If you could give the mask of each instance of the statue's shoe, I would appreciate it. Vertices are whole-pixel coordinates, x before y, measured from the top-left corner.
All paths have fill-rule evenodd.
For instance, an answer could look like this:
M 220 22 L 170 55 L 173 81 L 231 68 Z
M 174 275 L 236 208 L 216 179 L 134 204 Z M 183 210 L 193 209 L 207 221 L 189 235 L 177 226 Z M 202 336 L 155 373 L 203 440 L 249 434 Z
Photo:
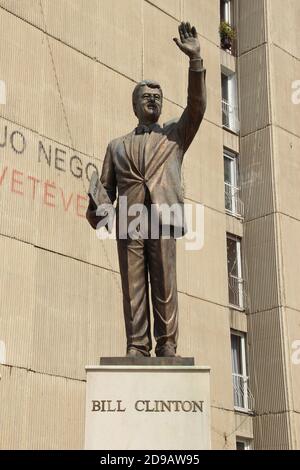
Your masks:
M 142 353 L 142 352 L 135 348 L 129 348 L 127 352 L 126 357 L 148 357 L 148 356 Z
M 163 347 L 157 351 L 156 352 L 156 356 L 159 357 L 177 357 L 176 354 L 175 349 L 171 346 L 167 346 Z

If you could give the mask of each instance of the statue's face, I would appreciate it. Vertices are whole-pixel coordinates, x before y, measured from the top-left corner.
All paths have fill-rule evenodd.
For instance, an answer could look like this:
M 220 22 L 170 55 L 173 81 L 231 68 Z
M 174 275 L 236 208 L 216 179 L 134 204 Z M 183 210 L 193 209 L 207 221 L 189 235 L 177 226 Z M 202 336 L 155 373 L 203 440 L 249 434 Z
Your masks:
M 134 109 L 135 113 L 138 118 L 140 122 L 149 122 L 153 123 L 157 122 L 160 116 L 162 109 L 162 94 L 160 89 L 156 88 L 152 88 L 145 85 L 140 88 L 135 102 Z

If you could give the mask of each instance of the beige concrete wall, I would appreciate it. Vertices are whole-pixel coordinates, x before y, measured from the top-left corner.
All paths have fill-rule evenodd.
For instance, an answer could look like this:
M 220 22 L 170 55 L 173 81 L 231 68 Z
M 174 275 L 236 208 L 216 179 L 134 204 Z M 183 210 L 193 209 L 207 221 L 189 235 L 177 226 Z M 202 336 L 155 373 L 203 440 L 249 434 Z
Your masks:
M 216 408 L 212 407 L 211 420 L 212 418 L 212 441 L 214 444 L 214 449 L 223 450 L 236 450 L 236 431 L 237 427 L 234 413 L 230 411 Z
M 250 2 L 246 0 L 238 0 L 237 4 L 238 16 L 238 26 L 237 24 L 239 39 L 239 53 L 241 55 L 248 51 L 252 50 L 265 43 L 267 39 L 266 16 L 266 0 L 251 0 Z
M 297 402 L 295 386 L 299 382 L 300 370 L 292 361 L 292 344 L 300 337 L 299 322 L 300 301 L 297 288 L 298 272 L 297 255 L 299 251 L 299 183 L 299 107 L 292 102 L 293 82 L 299 79 L 299 32 L 296 26 L 300 19 L 299 1 L 289 0 L 284 5 L 276 0 L 248 2 L 243 0 L 239 2 L 240 32 L 241 36 L 239 65 L 242 132 L 241 147 L 241 163 L 244 201 L 246 210 L 246 223 L 244 227 L 245 256 L 247 269 L 250 313 L 248 327 L 249 332 L 251 384 L 255 397 L 254 442 L 257 449 L 276 449 L 299 448 L 297 429 Z
M 263 44 L 240 56 L 238 68 L 239 72 L 240 115 L 241 129 L 241 136 L 243 137 L 258 130 L 262 129 L 270 124 L 270 109 L 269 92 L 268 69 L 267 46 Z
M 227 385 L 228 378 L 231 374 L 230 332 L 228 317 L 226 308 L 214 305 L 209 302 L 205 301 L 186 295 L 180 295 L 180 300 L 182 307 L 180 312 L 181 320 L 179 347 L 180 354 L 188 356 L 195 355 L 196 363 L 210 364 L 212 369 L 211 374 L 211 388 L 212 394 L 211 398 L 213 407 L 233 410 L 233 396 L 232 387 Z M 196 331 L 197 335 L 192 335 L 190 331 Z
M 300 414 L 298 413 L 293 415 L 294 425 L 295 447 L 297 450 L 300 446 Z
M 193 200 L 221 213 L 224 212 L 224 184 L 223 169 L 222 130 L 214 124 L 206 121 L 202 123 L 201 131 L 197 134 L 193 143 L 184 159 L 183 168 L 184 191 L 186 198 Z
M 299 312 L 290 308 L 285 309 L 287 321 L 288 345 L 288 352 L 287 356 L 289 359 L 287 366 L 289 371 L 291 383 L 291 393 L 290 410 L 296 414 L 300 412 L 300 398 L 298 393 L 300 385 L 300 354 L 299 331 L 300 324 L 299 317 Z M 299 447 L 299 436 L 297 439 L 297 444 Z
M 254 395 L 255 403 L 255 410 L 258 420 L 260 415 L 265 415 L 265 419 L 274 415 L 287 412 L 287 400 L 286 377 L 286 372 L 284 362 L 284 351 L 282 345 L 281 333 L 283 313 L 279 308 L 276 308 L 250 315 L 248 325 L 249 356 L 251 389 Z
M 59 255 L 9 238 L 1 237 L 1 251 L 2 255 L 1 272 L 1 296 L 2 302 L 0 328 L 2 340 L 6 346 L 6 364 L 31 369 L 37 371 L 81 380 L 85 378 L 85 365 L 99 362 L 99 355 L 124 355 L 124 329 L 122 320 L 121 296 L 119 276 L 108 270 L 98 268 L 71 258 Z
M 276 414 L 274 415 L 270 414 L 253 419 L 254 441 L 256 450 L 290 450 L 289 429 L 289 422 L 288 424 L 289 417 L 287 413 L 282 414 Z
M 295 259 L 298 259 L 300 251 L 299 238 L 300 228 L 300 224 L 297 220 L 281 215 L 280 218 L 280 229 L 282 252 L 282 261 L 284 284 L 284 302 L 286 306 L 299 310 L 300 301 L 299 286 L 298 282 L 300 271 L 299 264 L 295 263 Z
M 269 13 L 270 49 L 270 72 L 273 78 L 271 90 L 272 96 L 272 117 L 273 127 L 274 165 L 278 216 L 278 239 L 281 255 L 282 303 L 285 307 L 285 314 L 282 328 L 285 347 L 285 361 L 287 374 L 289 419 L 291 448 L 300 449 L 298 416 L 299 410 L 298 394 L 300 379 L 300 367 L 293 356 L 295 344 L 300 340 L 300 300 L 297 287 L 299 277 L 298 260 L 300 249 L 299 239 L 300 223 L 300 216 L 298 208 L 300 200 L 299 180 L 300 176 L 300 169 L 298 164 L 300 135 L 299 121 L 300 117 L 300 105 L 295 102 L 293 95 L 295 93 L 294 82 L 300 80 L 300 68 L 299 29 L 296 25 L 300 22 L 300 6 L 298 1 L 288 0 L 285 4 L 285 13 L 280 20 L 280 4 L 277 0 L 268 4 Z
M 283 323 L 283 327 L 285 343 L 285 351 L 288 388 L 288 404 L 291 432 L 291 445 L 293 449 L 300 449 L 299 432 L 299 423 L 297 419 L 300 404 L 299 397 L 300 374 L 300 300 L 298 291 L 299 269 L 298 262 L 294 262 L 298 259 L 300 249 L 299 244 L 299 237 L 300 221 L 281 214 L 279 223 L 282 252 L 282 274 L 284 281 L 284 294 L 285 314 Z
M 274 125 L 286 130 L 291 133 L 299 137 L 300 135 L 299 125 L 300 113 L 300 106 L 293 103 L 292 96 L 294 92 L 292 85 L 294 81 L 299 80 L 300 72 L 300 59 L 288 53 L 275 44 L 270 47 L 270 72 L 272 75 L 271 89 L 272 93 L 272 121 Z
M 235 425 L 231 376 L 230 321 L 228 305 L 223 170 L 223 131 L 221 125 L 220 54 L 218 32 L 220 2 L 201 0 L 88 0 L 0 0 L 0 22 L 2 42 L 0 53 L 1 79 L 6 82 L 8 105 L 0 107 L 0 192 L 1 224 L 0 228 L 1 282 L 0 341 L 5 345 L 6 357 L 1 359 L 1 403 L 7 403 L 0 411 L 5 430 L 1 434 L 0 448 L 81 448 L 83 440 L 83 422 L 85 363 L 98 363 L 100 356 L 123 355 L 125 344 L 120 285 L 115 242 L 99 242 L 84 219 L 88 179 L 94 166 L 100 169 L 107 143 L 112 139 L 128 132 L 136 125 L 131 108 L 131 93 L 136 82 L 145 77 L 160 80 L 165 96 L 163 121 L 181 115 L 186 102 L 187 71 L 188 63 L 173 42 L 179 20 L 186 18 L 196 23 L 201 39 L 203 57 L 207 68 L 208 108 L 200 132 L 186 155 L 184 166 L 185 195 L 188 201 L 205 205 L 204 246 L 200 252 L 186 252 L 182 243 L 178 243 L 178 283 L 180 303 L 180 355 L 195 355 L 197 363 L 212 365 L 212 440 L 214 448 L 235 448 Z M 25 402 L 17 391 L 26 390 Z
M 241 413 L 235 413 L 236 431 L 236 435 L 239 437 L 250 440 L 252 443 L 253 439 L 253 421 L 252 416 L 248 415 L 249 416 L 245 416 L 245 414 Z
M 180 20 L 182 16 L 182 11 L 183 7 L 182 2 L 181 0 L 152 0 L 147 3 L 149 3 L 156 6 L 164 12 L 171 16 L 175 19 Z
M 244 224 L 243 250 L 244 258 L 244 269 L 246 284 L 247 304 L 250 313 L 274 308 L 279 305 L 278 261 L 276 253 L 276 238 L 275 229 L 276 221 L 273 215 L 269 215 L 264 218 L 259 218 Z
M 245 220 L 248 221 L 271 214 L 274 209 L 274 184 L 272 176 L 273 171 L 272 166 L 271 129 L 268 127 L 250 134 L 241 139 L 241 156 L 240 160 L 241 182 L 241 198 L 244 203 L 245 213 Z
M 212 0 L 208 2 L 205 0 L 182 0 L 184 18 L 192 18 L 198 28 L 199 34 L 215 44 L 217 46 L 219 46 L 219 38 L 218 34 L 219 20 L 219 0 Z
M 7 367 L 0 365 L 0 393 L 1 403 L 6 404 L 0 408 L 1 431 L 0 443 L 1 449 L 30 449 L 34 450 L 45 449 L 82 449 L 84 444 L 82 431 L 84 424 L 85 381 L 70 380 L 64 377 L 59 377 L 38 373 L 15 367 Z
M 290 54 L 296 58 L 300 59 L 300 34 L 298 26 L 300 19 L 300 3 L 296 0 L 286 0 L 284 4 L 284 14 L 282 14 L 282 3 L 278 0 L 268 0 L 267 6 L 269 14 L 268 17 L 268 25 L 271 42 Z M 290 71 L 286 69 L 286 73 Z M 278 73 L 280 68 L 278 67 Z
M 276 189 L 278 211 L 283 214 L 296 220 L 300 220 L 300 210 L 299 206 L 300 200 L 299 183 L 300 165 L 299 161 L 300 145 L 300 138 L 292 133 L 277 127 L 274 133 L 274 145 L 275 167 Z
M 281 311 L 277 308 L 279 304 L 278 263 L 276 229 L 276 218 L 272 215 L 275 209 L 271 123 L 271 112 L 268 53 L 266 41 L 266 4 L 262 1 L 251 2 L 239 1 L 240 56 L 238 60 L 240 100 L 241 132 L 241 151 L 240 164 L 242 188 L 242 199 L 245 205 L 245 218 L 243 244 L 244 266 L 244 273 L 246 281 L 246 298 L 248 314 L 248 349 L 250 389 L 254 397 L 254 448 L 276 448 L 284 440 L 288 440 L 286 433 L 287 425 L 282 428 L 282 434 L 270 436 L 271 424 L 277 414 L 286 411 L 286 388 L 282 363 L 284 347 L 281 340 L 280 321 Z M 273 383 L 276 376 L 276 387 Z M 273 385 L 269 388 L 270 380 Z

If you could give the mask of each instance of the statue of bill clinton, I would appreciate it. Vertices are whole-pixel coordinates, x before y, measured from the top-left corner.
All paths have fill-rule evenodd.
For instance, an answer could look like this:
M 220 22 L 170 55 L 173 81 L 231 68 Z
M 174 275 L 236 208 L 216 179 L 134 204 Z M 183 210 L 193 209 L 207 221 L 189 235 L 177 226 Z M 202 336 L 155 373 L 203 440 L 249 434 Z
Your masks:
M 196 29 L 188 23 L 181 23 L 179 27 L 179 39 L 174 37 L 174 41 L 180 50 L 189 57 L 188 86 L 187 104 L 179 120 L 170 122 L 161 127 L 159 123 L 163 101 L 163 93 L 160 85 L 154 81 L 145 80 L 138 84 L 133 91 L 133 109 L 138 121 L 137 127 L 127 135 L 116 139 L 109 143 L 103 165 L 100 180 L 103 202 L 113 203 L 117 197 L 117 244 L 123 295 L 123 304 L 127 341 L 126 356 L 149 356 L 152 348 L 148 275 L 150 279 L 156 346 L 155 352 L 158 357 L 176 357 L 178 330 L 178 304 L 176 274 L 176 238 L 183 235 L 186 231 L 183 212 L 184 204 L 181 183 L 181 168 L 184 155 L 198 130 L 206 109 L 206 90 L 205 79 L 206 73 L 200 51 L 200 45 Z M 147 231 L 141 231 L 141 236 L 133 236 L 130 229 L 132 218 L 131 207 L 136 204 L 142 204 L 149 209 L 163 205 L 176 206 L 177 210 L 171 213 L 168 224 L 169 236 L 164 235 L 165 224 L 158 210 L 158 236 L 151 236 L 151 218 Z M 94 202 L 91 198 L 87 213 L 87 219 L 92 227 L 96 229 L 101 219 Z M 118 217 L 120 213 L 120 201 L 126 197 L 127 217 Z

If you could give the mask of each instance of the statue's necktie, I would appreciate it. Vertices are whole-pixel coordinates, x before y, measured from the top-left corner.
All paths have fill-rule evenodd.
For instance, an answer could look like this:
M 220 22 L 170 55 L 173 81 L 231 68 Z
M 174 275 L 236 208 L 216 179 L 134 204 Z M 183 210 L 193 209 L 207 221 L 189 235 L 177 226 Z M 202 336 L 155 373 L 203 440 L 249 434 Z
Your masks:
M 150 133 L 151 131 L 149 127 L 144 125 L 141 125 L 136 128 L 136 135 L 141 135 L 146 133 Z
M 148 126 L 142 124 L 137 127 L 136 126 L 135 133 L 137 135 L 142 135 L 140 134 L 150 133 L 155 130 L 159 130 L 160 128 L 160 126 L 156 123 L 155 123 Z
M 160 126 L 156 123 L 155 123 L 148 126 L 140 124 L 135 130 L 136 140 L 136 150 L 138 153 L 139 169 L 144 176 L 145 172 L 147 163 L 147 151 L 146 144 L 149 137 L 152 131 L 160 131 Z

